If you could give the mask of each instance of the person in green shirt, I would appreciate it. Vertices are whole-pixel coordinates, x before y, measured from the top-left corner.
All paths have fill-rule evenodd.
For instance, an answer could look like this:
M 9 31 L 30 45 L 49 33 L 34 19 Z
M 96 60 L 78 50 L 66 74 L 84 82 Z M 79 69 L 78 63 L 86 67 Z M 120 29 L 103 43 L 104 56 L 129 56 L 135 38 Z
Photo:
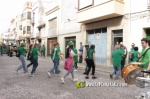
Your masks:
M 54 44 L 54 48 L 51 54 L 51 58 L 54 64 L 54 66 L 49 70 L 47 74 L 48 74 L 49 77 L 51 77 L 51 73 L 55 70 L 55 73 L 57 77 L 59 73 L 58 71 L 59 59 L 61 58 L 59 58 L 61 54 L 60 48 L 58 46 L 58 42 L 57 42 L 55 43 Z
M 141 64 L 141 68 L 144 70 L 150 70 L 150 61 L 149 63 L 150 59 L 150 50 L 148 50 L 145 55 L 140 58 L 140 62 L 144 63 L 143 64 L 142 66 Z M 144 54 L 143 53 L 149 48 L 149 40 L 146 38 L 142 38 L 144 39 L 141 39 L 142 49 L 143 47 L 141 54 L 140 52 L 140 56 Z M 144 74 L 145 78 L 147 75 L 148 74 Z
M 32 58 L 33 66 L 30 76 L 32 76 L 30 77 L 34 76 L 36 70 L 38 66 L 38 55 L 41 56 L 42 56 L 39 51 L 38 48 L 38 44 L 35 44 L 33 50 L 32 48 L 31 52 L 33 59 Z
M 41 48 L 41 52 L 44 57 L 45 57 L 45 51 L 46 49 L 44 43 Z
M 124 56 L 124 51 L 122 49 L 121 50 L 119 46 L 116 46 L 116 50 L 114 50 L 112 54 L 113 62 L 113 66 L 114 68 L 111 74 L 110 73 L 110 78 L 113 78 L 113 75 L 116 73 L 115 79 L 118 79 L 121 71 L 121 61 L 123 54 Z
M 132 42 L 131 47 L 129 55 L 129 58 L 132 63 L 133 61 L 134 53 L 135 49 L 134 51 L 135 44 L 133 43 Z
M 86 76 L 87 75 L 85 78 L 85 79 L 89 79 L 89 73 L 91 69 L 92 66 L 92 79 L 96 79 L 98 77 L 95 77 L 95 69 L 96 63 L 95 50 L 95 45 L 92 44 L 90 47 L 88 55 L 88 59 L 87 62 L 88 68 Z
M 71 40 L 68 44 L 69 46 L 66 50 L 66 60 L 69 59 L 68 63 L 67 61 L 65 61 L 66 63 L 64 64 L 68 64 L 72 63 L 68 68 L 69 69 L 67 73 L 61 78 L 63 85 L 65 83 L 65 79 L 71 72 L 72 78 L 72 79 L 74 82 L 78 81 L 78 80 L 74 78 L 74 73 L 73 66 L 73 57 L 80 55 L 82 54 L 75 54 L 73 51 L 74 44 Z
M 88 56 L 89 46 L 87 42 L 85 45 L 86 53 L 84 60 L 86 61 L 86 66 L 85 71 L 86 72 L 82 73 L 86 75 L 88 68 L 87 64 Z
M 74 56 L 73 58 L 74 62 L 74 66 L 75 70 L 73 71 L 77 71 L 78 65 L 77 67 L 78 60 L 78 56 Z M 73 52 L 76 54 L 78 54 L 78 52 L 76 48 L 74 46 L 73 48 Z
M 17 73 L 19 72 L 17 71 L 23 68 L 25 74 L 27 71 L 27 70 L 25 66 L 26 66 L 25 57 L 24 59 L 25 53 L 27 48 L 25 48 L 25 43 L 22 43 L 20 47 L 19 46 L 18 50 L 20 54 L 20 56 L 18 57 L 22 64 L 16 69 Z
M 133 58 L 132 62 L 137 62 L 138 60 L 139 52 L 138 51 L 138 47 L 134 47 Z
M 31 44 L 29 47 L 28 58 L 29 61 L 30 59 L 30 62 L 27 66 L 27 71 L 28 69 L 32 64 L 33 66 L 33 62 L 32 49 L 35 47 Z

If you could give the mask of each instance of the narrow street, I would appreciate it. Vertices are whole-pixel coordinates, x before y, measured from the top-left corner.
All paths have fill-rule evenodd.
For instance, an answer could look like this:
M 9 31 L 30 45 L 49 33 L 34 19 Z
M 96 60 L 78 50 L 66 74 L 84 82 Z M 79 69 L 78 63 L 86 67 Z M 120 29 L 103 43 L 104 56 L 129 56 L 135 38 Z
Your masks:
M 135 99 L 133 98 L 139 94 L 140 94 L 141 89 L 136 87 L 135 85 L 130 85 L 127 87 L 94 87 L 76 88 L 76 83 L 72 82 L 71 75 L 65 79 L 66 84 L 62 84 L 61 79 L 60 79 L 66 72 L 63 68 L 63 62 L 61 62 L 60 67 L 61 72 L 59 76 L 57 77 L 56 78 L 54 74 L 50 79 L 47 75 L 47 71 L 53 66 L 52 62 L 50 58 L 42 59 L 44 58 L 39 58 L 39 65 L 37 69 L 36 75 L 33 77 L 29 77 L 30 72 L 32 68 L 32 67 L 29 68 L 29 72 L 25 74 L 24 75 L 23 70 L 19 70 L 18 76 L 15 70 L 20 64 L 20 61 L 15 56 L 11 57 L 5 55 L 2 57 L 0 57 L 0 85 L 0 99 Z M 78 71 L 75 71 L 75 78 L 78 78 L 79 81 L 86 81 L 86 83 L 103 82 L 111 82 L 124 83 L 124 79 L 118 80 L 111 80 L 108 73 L 103 73 L 99 71 L 96 71 L 96 76 L 99 78 L 95 80 L 90 79 L 88 81 L 83 78 L 86 77 L 82 74 L 84 70 L 82 67 L 79 67 Z M 29 63 L 29 60 L 25 62 Z

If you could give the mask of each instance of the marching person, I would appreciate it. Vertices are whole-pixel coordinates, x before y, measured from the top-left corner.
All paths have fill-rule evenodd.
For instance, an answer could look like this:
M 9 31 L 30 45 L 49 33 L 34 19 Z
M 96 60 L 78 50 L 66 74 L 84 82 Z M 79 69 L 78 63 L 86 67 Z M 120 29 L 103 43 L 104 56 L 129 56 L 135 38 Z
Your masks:
M 90 47 L 88 55 L 88 59 L 87 62 L 88 68 L 86 76 L 87 75 L 85 78 L 85 79 L 89 79 L 89 73 L 91 69 L 92 66 L 92 79 L 97 79 L 97 77 L 95 77 L 95 71 L 96 63 L 95 50 L 95 46 L 93 43 Z
M 71 42 L 69 44 L 69 48 L 68 46 L 66 53 L 67 51 L 66 55 L 66 59 L 69 58 L 71 58 L 71 61 L 73 61 L 73 57 L 76 56 L 80 55 L 81 54 L 76 54 L 73 52 L 73 48 L 74 44 L 75 43 Z M 70 69 L 71 70 L 67 72 L 61 79 L 63 84 L 66 82 L 64 80 L 71 72 L 72 78 L 74 82 L 78 80 L 76 79 L 74 79 L 74 75 L 73 64 L 69 67 Z
M 141 53 L 140 53 L 140 57 L 141 57 L 140 62 L 142 62 L 143 63 L 143 65 L 141 65 L 141 67 L 143 70 L 147 70 L 150 71 L 150 61 L 149 61 L 150 60 L 150 49 L 149 49 L 149 40 L 146 38 L 141 39 L 141 45 L 142 45 L 142 48 L 143 48 Z M 147 77 L 147 74 L 144 74 L 145 77 Z M 145 56 L 144 53 L 145 53 Z M 145 52 L 146 52 L 146 53 Z
M 46 49 L 44 43 L 41 48 L 41 52 L 44 57 L 45 57 L 45 51 Z
M 16 70 L 18 74 L 18 70 L 22 69 L 23 67 L 24 73 L 27 73 L 26 66 L 25 58 L 24 58 L 27 48 L 25 48 L 25 43 L 22 43 L 20 47 L 19 46 L 18 50 L 20 54 L 19 59 L 20 60 L 22 64 L 16 69 Z
M 28 59 L 30 62 L 27 66 L 27 71 L 28 69 L 32 64 L 33 66 L 33 60 L 32 49 L 35 47 L 31 44 L 29 47 L 28 58 Z
M 55 76 L 58 76 L 59 72 L 58 70 L 59 60 L 61 58 L 59 58 L 61 54 L 60 49 L 58 46 L 59 45 L 57 41 L 55 44 L 54 42 L 54 50 L 52 51 L 51 58 L 54 64 L 54 66 L 49 70 L 47 74 L 48 74 L 49 77 L 51 77 L 51 73 L 55 70 Z
M 31 77 L 34 76 L 36 70 L 38 66 L 38 55 L 42 57 L 42 56 L 38 50 L 38 44 L 35 44 L 33 50 L 32 48 L 31 53 L 33 56 L 32 62 L 33 64 L 32 70 L 30 75 Z
M 73 58 L 74 62 L 74 68 L 75 70 L 73 71 L 77 71 L 78 67 L 77 65 L 78 61 L 78 56 L 74 56 Z M 78 54 L 78 52 L 76 48 L 74 46 L 73 50 L 74 54 Z
M 123 54 L 124 56 L 124 53 L 122 49 L 121 51 L 119 45 L 117 45 L 116 48 L 117 49 L 113 51 L 112 55 L 113 61 L 113 65 L 114 69 L 112 73 L 111 75 L 110 73 L 110 78 L 114 79 L 113 78 L 113 76 L 116 72 L 116 76 L 115 79 L 119 79 L 119 77 L 121 70 L 121 59 Z
M 85 72 L 82 74 L 85 74 L 86 75 L 88 68 L 87 64 L 88 58 L 89 47 L 88 43 L 85 44 L 86 54 L 84 59 L 86 62 Z

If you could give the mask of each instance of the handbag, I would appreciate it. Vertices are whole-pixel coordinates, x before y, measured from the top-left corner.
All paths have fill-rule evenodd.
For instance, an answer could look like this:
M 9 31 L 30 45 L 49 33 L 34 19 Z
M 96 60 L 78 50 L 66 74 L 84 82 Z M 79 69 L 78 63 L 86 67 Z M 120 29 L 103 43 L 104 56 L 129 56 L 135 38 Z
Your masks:
M 70 72 L 71 68 L 73 65 L 73 59 L 71 57 L 67 57 L 69 58 L 66 58 L 64 65 L 64 69 L 68 71 L 69 72 Z

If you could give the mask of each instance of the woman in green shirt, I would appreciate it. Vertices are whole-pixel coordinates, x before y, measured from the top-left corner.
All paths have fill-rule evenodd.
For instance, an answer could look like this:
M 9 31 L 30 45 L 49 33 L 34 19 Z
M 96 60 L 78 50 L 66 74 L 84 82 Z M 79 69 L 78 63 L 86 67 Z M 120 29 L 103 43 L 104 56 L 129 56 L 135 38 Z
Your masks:
M 92 44 L 89 50 L 88 54 L 87 67 L 88 65 L 87 76 L 86 75 L 85 79 L 89 79 L 89 73 L 91 69 L 92 66 L 92 79 L 96 79 L 98 77 L 95 77 L 95 68 L 96 64 L 95 51 L 95 45 Z
M 26 47 L 25 49 L 25 43 L 22 43 L 20 47 L 19 46 L 18 50 L 20 54 L 19 59 L 20 60 L 22 64 L 16 69 L 17 73 L 19 72 L 17 71 L 23 68 L 25 74 L 27 71 L 25 66 L 26 66 L 25 58 L 24 58 L 26 50 L 25 51 Z
M 34 76 L 36 69 L 38 66 L 38 55 L 40 55 L 41 57 L 41 55 L 38 49 L 38 44 L 35 44 L 33 49 L 31 50 L 32 58 L 33 56 L 32 63 L 33 61 L 33 66 L 30 76 Z

